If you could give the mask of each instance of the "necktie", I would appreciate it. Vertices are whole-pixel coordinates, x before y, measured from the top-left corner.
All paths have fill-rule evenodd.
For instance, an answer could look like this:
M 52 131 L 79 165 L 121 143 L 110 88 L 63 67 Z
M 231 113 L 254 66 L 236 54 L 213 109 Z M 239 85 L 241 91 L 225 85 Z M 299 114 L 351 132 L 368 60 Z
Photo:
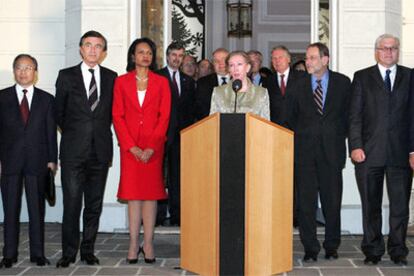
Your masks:
M 317 106 L 317 110 L 320 115 L 323 115 L 323 92 L 321 82 L 321 80 L 317 80 L 317 86 L 314 92 L 314 99 Z
M 284 79 L 285 75 L 283 74 L 281 74 L 280 77 L 281 78 L 280 85 L 280 90 L 283 97 L 285 94 L 286 88 Z
M 26 126 L 29 116 L 29 107 L 28 100 L 26 94 L 28 91 L 25 89 L 23 89 L 22 92 L 24 93 L 23 98 L 20 105 L 20 109 L 23 121 Z
M 98 103 L 98 99 L 96 81 L 94 75 L 94 69 L 89 69 L 89 72 L 91 72 L 92 76 L 89 88 L 88 97 L 88 103 L 92 111 L 95 109 Z
M 225 77 L 221 77 L 222 81 L 221 85 L 223 85 L 227 84 L 227 78 Z
M 178 85 L 176 79 L 176 75 L 177 71 L 173 71 L 172 82 L 173 80 L 173 86 L 175 87 L 173 87 L 177 96 L 179 96 L 180 95 Z
M 391 70 L 389 69 L 386 70 L 386 75 L 384 81 L 386 87 L 389 92 L 391 92 L 392 91 L 391 82 L 390 76 Z

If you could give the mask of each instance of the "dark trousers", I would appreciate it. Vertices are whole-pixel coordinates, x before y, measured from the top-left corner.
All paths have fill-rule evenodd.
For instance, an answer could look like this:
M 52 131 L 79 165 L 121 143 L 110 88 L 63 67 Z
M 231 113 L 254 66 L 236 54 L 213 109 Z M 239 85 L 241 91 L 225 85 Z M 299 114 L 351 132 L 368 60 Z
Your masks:
M 364 233 L 363 240 L 361 244 L 362 251 L 366 255 L 382 256 L 385 252 L 385 246 L 382 234 L 382 200 L 383 196 L 384 174 L 386 177 L 387 185 L 387 190 L 389 201 L 389 222 L 390 228 L 387 246 L 389 256 L 406 256 L 408 253 L 408 249 L 405 243 L 409 218 L 409 203 L 412 184 L 412 170 L 408 167 L 394 167 L 390 166 L 380 167 L 372 167 L 368 166 L 364 163 L 356 165 L 355 170 L 358 187 L 361 199 L 363 220 L 363 229 Z
M 320 245 L 317 239 L 317 227 L 316 214 L 319 192 L 322 210 L 325 217 L 325 238 L 323 246 L 326 250 L 336 250 L 340 244 L 341 224 L 340 215 L 343 185 L 342 178 L 342 169 L 329 164 L 322 154 L 317 154 L 314 164 L 305 165 L 299 164 L 295 164 L 295 176 L 297 192 L 297 201 L 299 212 L 299 226 L 300 238 L 306 252 L 319 253 L 320 249 Z
M 178 135 L 172 144 L 168 149 L 168 197 L 169 195 L 168 202 L 168 209 L 170 214 L 170 218 L 171 222 L 180 223 L 180 140 Z
M 45 176 L 21 175 L 1 175 L 1 191 L 3 203 L 4 219 L 4 239 L 3 256 L 6 258 L 17 258 L 18 254 L 18 250 L 20 223 L 21 200 L 22 196 L 23 186 L 24 185 L 27 203 L 29 218 L 30 257 L 44 257 L 44 230 L 45 200 L 44 196 L 45 188 Z
M 83 222 L 83 233 L 82 242 L 80 246 L 81 255 L 94 253 L 94 246 L 99 225 L 99 221 L 102 210 L 103 199 L 108 170 L 108 163 L 104 163 L 97 161 L 96 154 L 91 153 L 86 161 L 66 161 L 62 162 L 62 172 L 63 206 L 64 204 L 62 231 L 62 255 L 68 257 L 76 257 L 79 246 L 80 238 L 80 228 L 79 223 L 82 206 L 82 199 L 84 199 Z

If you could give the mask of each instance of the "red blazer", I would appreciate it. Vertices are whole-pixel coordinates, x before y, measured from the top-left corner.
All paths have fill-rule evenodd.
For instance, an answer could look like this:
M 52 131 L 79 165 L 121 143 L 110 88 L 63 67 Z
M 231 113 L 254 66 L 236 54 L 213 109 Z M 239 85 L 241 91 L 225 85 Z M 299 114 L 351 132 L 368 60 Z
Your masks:
M 114 89 L 112 114 L 114 127 L 117 135 L 121 151 L 127 151 L 134 146 L 138 146 L 142 149 L 151 148 L 156 152 L 164 146 L 169 121 L 171 104 L 171 94 L 169 84 L 166 78 L 149 71 L 148 76 L 148 85 L 142 108 L 138 100 L 136 81 L 136 74 L 135 70 L 118 77 L 115 82 Z

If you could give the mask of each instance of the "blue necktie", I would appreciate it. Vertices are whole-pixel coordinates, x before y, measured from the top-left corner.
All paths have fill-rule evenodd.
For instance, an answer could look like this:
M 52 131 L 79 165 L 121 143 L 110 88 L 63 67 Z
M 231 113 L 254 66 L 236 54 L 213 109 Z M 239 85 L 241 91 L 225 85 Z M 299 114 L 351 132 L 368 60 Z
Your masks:
M 391 70 L 389 69 L 386 70 L 386 75 L 384 81 L 386 87 L 389 92 L 391 92 L 392 91 L 391 86 L 391 81 L 390 76 Z

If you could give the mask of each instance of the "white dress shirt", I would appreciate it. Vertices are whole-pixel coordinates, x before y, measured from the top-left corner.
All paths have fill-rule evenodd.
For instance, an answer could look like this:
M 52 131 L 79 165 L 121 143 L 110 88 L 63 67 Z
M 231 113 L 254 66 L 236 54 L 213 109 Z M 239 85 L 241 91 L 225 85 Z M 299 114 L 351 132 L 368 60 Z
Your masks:
M 181 95 L 181 89 L 180 76 L 180 72 L 179 70 L 175 70 L 168 66 L 167 67 L 169 72 L 172 80 L 173 76 L 173 72 L 175 71 L 176 72 L 175 77 L 175 78 L 178 88 L 179 92 L 178 90 L 179 95 Z
M 379 69 L 383 80 L 385 81 L 386 74 L 386 70 L 391 70 L 390 74 L 391 88 L 391 92 L 393 88 L 396 75 L 397 67 L 396 65 L 391 66 L 393 67 L 387 68 L 382 65 L 378 63 L 378 67 Z
M 26 88 L 23 87 L 18 84 L 16 84 L 15 89 L 16 87 L 16 92 L 18 99 L 19 105 L 20 105 L 22 101 L 24 96 L 23 89 L 25 89 L 27 90 L 26 95 L 28 101 L 29 109 L 30 111 L 34 90 L 34 86 L 32 85 Z
M 100 94 L 100 66 L 98 65 L 96 65 L 92 68 L 91 68 L 86 64 L 83 61 L 81 64 L 81 70 L 83 78 L 86 91 L 86 95 L 88 99 L 89 95 L 89 87 L 91 82 L 92 76 L 91 71 L 90 73 L 89 69 L 94 69 L 94 75 L 96 83 L 97 89 L 97 95 L 99 100 Z
M 287 87 L 288 79 L 290 71 L 290 70 L 289 66 L 283 73 L 278 73 L 280 72 L 277 72 L 277 76 L 278 82 L 279 87 L 281 87 L 281 76 L 282 74 L 284 75 L 284 79 L 285 87 Z

